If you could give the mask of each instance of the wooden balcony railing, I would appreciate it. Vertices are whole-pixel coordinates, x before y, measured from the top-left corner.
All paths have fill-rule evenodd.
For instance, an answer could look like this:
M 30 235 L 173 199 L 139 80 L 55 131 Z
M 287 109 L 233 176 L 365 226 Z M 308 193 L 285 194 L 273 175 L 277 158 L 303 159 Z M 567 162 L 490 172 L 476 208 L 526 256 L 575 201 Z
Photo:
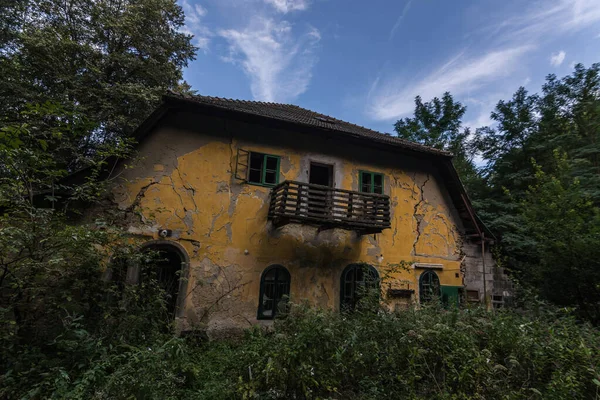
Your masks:
M 301 223 L 319 226 L 323 229 L 332 228 L 339 228 L 357 231 L 361 234 L 378 233 L 385 229 L 390 228 L 390 201 L 388 196 L 384 195 L 358 192 L 293 181 L 285 181 L 272 188 L 269 212 L 269 217 L 277 227 L 290 223 Z

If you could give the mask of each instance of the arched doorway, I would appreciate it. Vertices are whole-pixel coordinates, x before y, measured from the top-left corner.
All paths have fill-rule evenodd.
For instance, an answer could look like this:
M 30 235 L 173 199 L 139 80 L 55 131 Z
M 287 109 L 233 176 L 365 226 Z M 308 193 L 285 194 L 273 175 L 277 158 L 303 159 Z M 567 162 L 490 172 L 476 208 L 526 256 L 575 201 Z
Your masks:
M 167 311 L 172 318 L 182 315 L 185 297 L 187 292 L 187 279 L 189 263 L 189 259 L 185 250 L 182 246 L 175 242 L 167 241 L 154 241 L 143 244 L 140 250 L 150 256 L 146 261 L 150 264 L 145 266 L 149 269 L 142 268 L 138 273 L 140 281 L 144 279 L 144 273 L 151 273 L 156 279 L 159 286 L 165 291 Z

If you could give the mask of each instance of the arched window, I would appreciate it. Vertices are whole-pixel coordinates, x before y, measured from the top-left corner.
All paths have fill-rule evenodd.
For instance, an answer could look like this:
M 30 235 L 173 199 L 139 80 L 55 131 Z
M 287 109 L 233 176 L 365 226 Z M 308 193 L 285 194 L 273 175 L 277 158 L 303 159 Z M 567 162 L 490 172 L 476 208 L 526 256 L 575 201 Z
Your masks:
M 362 264 L 350 264 L 343 270 L 341 277 L 341 310 L 353 310 L 359 301 L 366 293 L 370 289 L 379 288 L 379 275 L 376 269 L 370 265 Z
M 433 300 L 440 298 L 440 283 L 439 278 L 435 272 L 430 270 L 428 270 L 423 272 L 420 276 L 419 283 L 419 289 L 420 303 L 423 304 Z
M 277 265 L 272 265 L 265 269 L 261 277 L 258 313 L 258 319 L 273 319 L 280 312 L 284 311 L 285 305 L 289 296 L 290 288 L 290 274 L 283 266 Z

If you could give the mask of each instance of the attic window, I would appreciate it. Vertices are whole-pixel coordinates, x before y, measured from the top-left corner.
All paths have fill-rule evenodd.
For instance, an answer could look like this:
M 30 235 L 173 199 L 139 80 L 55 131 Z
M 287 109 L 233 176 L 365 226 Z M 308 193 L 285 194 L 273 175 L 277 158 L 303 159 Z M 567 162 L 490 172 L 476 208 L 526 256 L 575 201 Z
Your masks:
M 332 124 L 335 124 L 336 122 L 335 120 L 330 118 L 317 116 L 317 117 L 314 118 L 320 121 Z

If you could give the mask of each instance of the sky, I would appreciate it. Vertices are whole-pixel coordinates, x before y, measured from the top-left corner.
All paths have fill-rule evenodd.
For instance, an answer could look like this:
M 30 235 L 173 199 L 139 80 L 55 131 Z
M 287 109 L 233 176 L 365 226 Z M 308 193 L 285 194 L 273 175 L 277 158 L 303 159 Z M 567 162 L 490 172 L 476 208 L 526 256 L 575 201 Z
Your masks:
M 577 62 L 587 66 L 600 61 L 600 0 L 240 0 L 178 0 L 186 15 L 184 31 L 194 35 L 193 43 L 199 48 L 197 58 L 184 70 L 184 78 L 198 94 L 230 98 L 294 104 L 382 132 L 393 132 L 394 121 L 413 114 L 415 96 L 420 95 L 425 102 L 448 91 L 468 108 L 463 125 L 475 128 L 491 124 L 490 113 L 499 100 L 507 100 L 522 85 L 532 92 L 539 92 L 547 74 L 568 75 Z

